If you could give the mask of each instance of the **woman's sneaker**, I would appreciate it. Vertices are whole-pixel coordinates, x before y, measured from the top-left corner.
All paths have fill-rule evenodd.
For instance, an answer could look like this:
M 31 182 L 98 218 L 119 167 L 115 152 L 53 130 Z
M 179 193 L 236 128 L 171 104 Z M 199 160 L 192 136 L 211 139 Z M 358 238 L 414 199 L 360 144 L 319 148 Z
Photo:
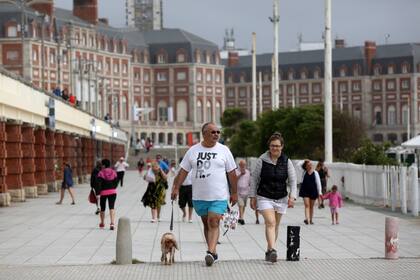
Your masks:
M 273 263 L 276 262 L 277 262 L 277 253 L 275 249 L 272 249 L 268 250 L 265 254 L 265 261 L 269 261 Z
M 207 253 L 205 257 L 205 262 L 207 266 L 211 266 L 216 262 L 218 261 L 218 255 L 216 254 L 210 253 L 212 252 L 207 251 Z

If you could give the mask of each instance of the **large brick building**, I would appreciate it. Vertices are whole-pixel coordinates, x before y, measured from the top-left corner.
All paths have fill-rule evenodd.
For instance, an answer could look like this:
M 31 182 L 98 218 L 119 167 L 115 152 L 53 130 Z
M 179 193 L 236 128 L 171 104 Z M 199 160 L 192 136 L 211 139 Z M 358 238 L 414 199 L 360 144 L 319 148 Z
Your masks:
M 420 104 L 419 100 L 420 86 L 420 44 L 405 44 L 383 45 L 378 46 L 373 42 L 366 41 L 364 46 L 356 47 L 344 47 L 343 41 L 338 41 L 333 51 L 333 106 L 338 110 L 344 111 L 355 117 L 359 118 L 365 123 L 369 136 L 376 142 L 389 141 L 397 143 L 407 139 L 407 128 L 409 123 L 410 135 L 415 137 L 420 131 Z M 324 50 L 312 50 L 310 51 L 286 52 L 279 54 L 280 83 L 279 98 L 279 107 L 301 106 L 309 104 L 323 104 Z M 251 116 L 252 74 L 252 56 L 238 56 L 231 53 L 229 58 L 224 63 L 226 64 L 225 75 L 226 107 L 240 107 Z M 272 108 L 271 54 L 262 54 L 257 56 L 257 71 L 262 73 L 262 110 L 268 110 Z
M 120 29 L 109 26 L 106 19 L 98 18 L 97 0 L 73 0 L 73 11 L 55 8 L 53 2 L 32 5 L 24 8 L 9 4 L 0 4 L 0 63 L 4 68 L 21 75 L 35 86 L 50 92 L 56 88 L 65 89 L 76 97 L 83 109 L 101 117 L 108 113 L 124 129 L 133 133 L 135 137 L 151 137 L 155 143 L 164 145 L 177 143 L 185 146 L 188 132 L 198 132 L 202 123 L 209 120 L 219 122 L 224 106 L 224 67 L 221 63 L 217 45 L 183 30 L 177 29 L 165 29 L 154 31 L 140 32 L 136 29 Z M 140 115 L 139 120 L 134 116 L 133 112 L 149 112 Z M 25 31 L 21 32 L 22 23 Z

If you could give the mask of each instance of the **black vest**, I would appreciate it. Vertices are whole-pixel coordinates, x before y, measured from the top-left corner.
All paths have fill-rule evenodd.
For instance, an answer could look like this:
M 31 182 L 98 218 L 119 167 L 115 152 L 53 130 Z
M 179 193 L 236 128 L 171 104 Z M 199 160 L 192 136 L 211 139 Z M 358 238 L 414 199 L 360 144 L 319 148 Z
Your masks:
M 286 155 L 282 154 L 278 159 L 276 165 L 262 161 L 262 165 L 260 177 L 260 182 L 257 191 L 257 195 L 265 197 L 271 199 L 280 199 L 288 195 L 286 182 L 288 178 L 288 159 Z

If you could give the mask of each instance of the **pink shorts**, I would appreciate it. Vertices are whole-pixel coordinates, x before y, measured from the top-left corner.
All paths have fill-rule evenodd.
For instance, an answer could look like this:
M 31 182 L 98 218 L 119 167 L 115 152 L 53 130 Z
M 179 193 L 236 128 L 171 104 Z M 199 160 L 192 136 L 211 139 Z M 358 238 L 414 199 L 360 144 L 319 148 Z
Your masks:
M 334 214 L 339 212 L 338 209 L 340 208 L 336 207 L 330 207 L 331 214 Z

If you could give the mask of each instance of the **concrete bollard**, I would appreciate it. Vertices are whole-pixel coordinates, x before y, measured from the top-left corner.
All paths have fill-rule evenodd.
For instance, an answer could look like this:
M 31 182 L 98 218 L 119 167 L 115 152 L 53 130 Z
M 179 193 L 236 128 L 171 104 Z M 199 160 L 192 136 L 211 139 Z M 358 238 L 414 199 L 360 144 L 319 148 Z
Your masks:
M 127 264 L 132 264 L 132 243 L 131 230 L 130 219 L 126 217 L 121 217 L 118 222 L 117 234 L 116 245 L 116 264 L 122 265 Z
M 300 226 L 288 226 L 287 229 L 287 253 L 286 260 L 289 261 L 299 261 L 300 255 Z
M 399 229 L 399 222 L 398 218 L 390 217 L 386 217 L 385 222 L 385 258 L 388 259 L 397 259 L 399 258 L 398 249 L 399 241 L 398 237 Z

